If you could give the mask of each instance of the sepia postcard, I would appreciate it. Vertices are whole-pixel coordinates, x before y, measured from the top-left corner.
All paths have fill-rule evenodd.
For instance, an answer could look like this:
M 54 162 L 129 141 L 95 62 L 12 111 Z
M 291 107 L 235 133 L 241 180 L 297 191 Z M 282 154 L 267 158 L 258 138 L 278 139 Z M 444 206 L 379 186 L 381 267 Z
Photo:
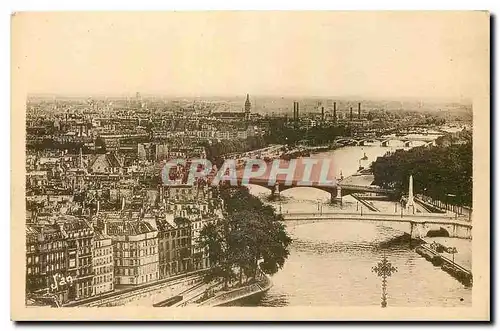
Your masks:
M 306 320 L 311 321 L 410 320 L 489 321 L 490 317 L 490 14 L 485 11 L 343 12 L 325 11 L 208 11 L 200 12 L 22 12 L 12 13 L 11 320 Z

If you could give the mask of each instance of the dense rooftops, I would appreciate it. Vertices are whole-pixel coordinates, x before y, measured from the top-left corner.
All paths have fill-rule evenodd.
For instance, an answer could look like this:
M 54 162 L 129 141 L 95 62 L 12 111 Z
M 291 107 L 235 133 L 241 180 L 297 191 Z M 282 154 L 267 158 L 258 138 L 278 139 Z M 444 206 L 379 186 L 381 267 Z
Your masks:
M 117 221 L 113 221 L 108 223 L 107 228 L 107 234 L 113 236 L 132 236 L 149 233 L 150 232 L 154 232 L 155 230 L 150 224 L 144 221 L 127 221 L 123 222 Z

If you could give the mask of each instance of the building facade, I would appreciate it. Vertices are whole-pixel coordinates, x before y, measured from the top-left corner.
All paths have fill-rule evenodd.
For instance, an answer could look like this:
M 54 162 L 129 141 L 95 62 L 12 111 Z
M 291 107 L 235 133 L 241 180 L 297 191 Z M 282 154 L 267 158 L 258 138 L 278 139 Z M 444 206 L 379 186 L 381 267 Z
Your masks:
M 160 270 L 160 278 L 166 278 L 185 272 L 193 271 L 192 265 L 191 252 L 191 222 L 186 218 L 176 217 L 175 219 L 173 214 L 166 214 L 163 218 L 159 218 L 157 221 L 159 233 L 159 248 Z
M 74 286 L 70 286 L 68 296 L 69 301 L 84 299 L 92 296 L 93 268 L 92 269 L 94 230 L 92 224 L 83 219 L 67 215 L 59 217 L 56 221 L 66 238 L 67 246 L 67 275 L 74 281 Z
M 114 290 L 114 268 L 113 247 L 111 238 L 104 233 L 96 232 L 94 238 L 93 263 L 93 269 L 94 273 L 93 278 L 93 286 L 92 295 L 98 295 L 104 293 L 109 292 Z
M 139 285 L 155 281 L 159 279 L 158 232 L 150 223 L 139 220 L 133 220 L 129 217 L 120 221 L 109 222 L 107 233 L 113 240 L 114 267 L 115 288 Z
M 66 280 L 67 274 L 67 246 L 66 239 L 63 233 L 57 225 L 48 224 L 42 225 L 31 225 L 26 227 L 26 291 L 28 295 L 42 295 L 49 294 L 55 298 L 60 304 L 68 301 L 68 296 L 69 288 L 74 285 Z
M 198 270 L 209 268 L 210 265 L 209 260 L 209 254 L 208 247 L 201 247 L 200 240 L 200 235 L 202 230 L 205 225 L 211 222 L 215 221 L 215 219 L 208 218 L 204 217 L 196 217 L 191 223 L 191 231 L 192 251 L 191 250 L 192 257 L 193 269 Z

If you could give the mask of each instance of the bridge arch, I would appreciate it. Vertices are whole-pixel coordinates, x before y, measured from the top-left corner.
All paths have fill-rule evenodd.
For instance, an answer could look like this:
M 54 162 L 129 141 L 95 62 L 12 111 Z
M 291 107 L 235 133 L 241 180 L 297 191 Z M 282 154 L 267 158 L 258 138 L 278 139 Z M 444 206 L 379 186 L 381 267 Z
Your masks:
M 424 235 L 427 237 L 450 237 L 450 234 L 447 229 L 443 227 L 439 227 L 439 229 L 434 228 L 434 229 L 427 230 L 426 234 Z
M 381 142 L 381 146 L 386 147 L 404 147 L 405 145 L 405 144 L 402 140 L 394 138 L 389 138 Z
M 312 200 L 316 201 L 318 199 L 324 200 L 325 199 L 331 199 L 332 189 L 329 190 L 325 187 L 319 187 L 297 186 L 288 187 L 284 187 L 284 189 L 280 191 L 283 195 L 305 200 Z
M 317 186 L 285 186 L 281 187 L 280 185 L 280 192 L 289 191 L 295 189 L 312 189 L 317 191 L 318 190 L 331 194 L 332 192 L 336 192 L 336 188 L 335 187 Z
M 404 141 L 405 147 L 416 147 L 423 146 L 428 144 L 429 143 L 421 140 L 406 140 Z
M 302 200 L 313 200 L 315 201 L 319 199 L 332 199 L 337 193 L 337 187 L 317 186 L 299 186 L 295 185 L 289 186 L 282 183 L 278 185 L 278 189 L 271 187 L 265 183 L 262 184 L 258 182 L 242 185 L 248 188 L 251 194 L 255 196 L 270 194 L 272 196 L 276 196 L 285 192 L 289 192 L 284 195 L 289 196 Z M 300 189 L 298 195 L 292 194 L 293 191 L 298 191 L 295 189 Z M 306 192 L 310 190 L 314 190 L 318 193 Z M 312 195 L 313 199 L 310 199 Z
M 241 186 L 244 186 L 250 189 L 253 188 L 261 188 L 265 189 L 269 191 L 273 190 L 272 189 L 267 183 L 253 182 L 251 183 L 245 184 L 241 184 Z

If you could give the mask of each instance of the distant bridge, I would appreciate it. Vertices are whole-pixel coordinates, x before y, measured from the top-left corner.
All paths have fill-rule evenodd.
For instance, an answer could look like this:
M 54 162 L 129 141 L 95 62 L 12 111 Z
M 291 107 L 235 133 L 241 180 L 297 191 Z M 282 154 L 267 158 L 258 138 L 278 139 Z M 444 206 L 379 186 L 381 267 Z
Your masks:
M 286 225 L 296 225 L 320 222 L 349 221 L 361 221 L 372 222 L 400 230 L 411 235 L 412 238 L 419 238 L 426 237 L 430 230 L 432 231 L 444 229 L 451 237 L 471 239 L 472 222 L 461 219 L 457 219 L 452 216 L 441 214 L 430 213 L 426 214 L 403 214 L 402 216 L 397 214 L 375 213 L 337 212 L 329 212 L 325 213 L 282 213 Z
M 276 159 L 271 162 L 265 162 L 265 169 L 261 169 L 262 164 L 254 164 L 251 170 L 246 169 L 246 163 L 236 170 L 236 185 L 243 186 L 250 184 L 268 188 L 271 192 L 271 196 L 277 196 L 282 192 L 286 190 L 298 187 L 308 187 L 318 189 L 331 194 L 331 200 L 340 199 L 344 195 L 348 195 L 354 193 L 373 193 L 391 196 L 397 193 L 395 189 L 382 188 L 372 185 L 366 185 L 352 184 L 347 180 L 349 177 L 340 180 L 336 178 L 335 172 L 338 170 L 332 167 L 329 159 L 296 158 L 292 160 Z M 274 164 L 277 164 L 278 171 L 271 172 Z M 311 165 L 311 161 L 317 162 Z
M 334 142 L 338 144 L 356 146 L 363 146 L 370 143 L 378 142 L 382 146 L 389 146 L 389 141 L 398 141 L 403 142 L 404 145 L 410 147 L 412 142 L 422 142 L 428 145 L 433 143 L 437 139 L 434 137 L 425 136 L 419 137 L 411 137 L 404 136 L 400 137 L 396 136 L 384 137 L 370 137 L 356 138 L 344 137 L 336 139 Z
M 392 195 L 396 193 L 396 190 L 392 189 L 387 189 L 374 186 L 368 186 L 344 184 L 338 182 L 331 186 L 326 186 L 319 183 L 313 183 L 306 185 L 300 185 L 299 181 L 294 181 L 288 184 L 283 180 L 278 179 L 275 185 L 270 185 L 267 180 L 250 179 L 249 184 L 255 185 L 267 188 L 271 191 L 271 195 L 277 195 L 286 190 L 299 187 L 306 187 L 318 189 L 330 193 L 332 200 L 338 197 L 355 193 L 375 193 L 385 195 Z

